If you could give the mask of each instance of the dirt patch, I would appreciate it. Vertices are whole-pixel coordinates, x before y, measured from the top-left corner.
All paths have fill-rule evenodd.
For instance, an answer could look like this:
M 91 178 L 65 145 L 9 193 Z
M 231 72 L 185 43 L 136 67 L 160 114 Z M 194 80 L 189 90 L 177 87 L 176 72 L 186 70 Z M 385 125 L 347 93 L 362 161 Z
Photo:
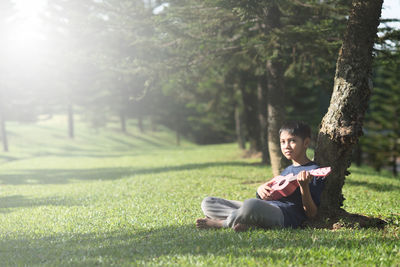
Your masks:
M 247 150 L 243 151 L 243 152 L 241 156 L 243 158 L 262 158 L 262 153 L 260 152 L 255 151 L 251 150 Z

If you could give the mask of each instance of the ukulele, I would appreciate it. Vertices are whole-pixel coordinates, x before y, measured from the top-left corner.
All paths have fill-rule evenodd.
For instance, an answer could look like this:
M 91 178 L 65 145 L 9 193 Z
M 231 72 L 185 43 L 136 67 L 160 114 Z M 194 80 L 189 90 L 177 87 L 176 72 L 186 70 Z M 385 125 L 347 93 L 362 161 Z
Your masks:
M 297 179 L 297 175 L 289 174 L 285 176 L 277 176 L 272 179 L 268 182 L 268 186 L 271 188 L 270 195 L 267 200 L 277 200 L 283 197 L 286 197 L 293 193 L 299 185 Z M 331 167 L 323 167 L 325 168 L 320 168 L 309 171 L 310 174 L 318 178 L 323 178 L 331 172 Z

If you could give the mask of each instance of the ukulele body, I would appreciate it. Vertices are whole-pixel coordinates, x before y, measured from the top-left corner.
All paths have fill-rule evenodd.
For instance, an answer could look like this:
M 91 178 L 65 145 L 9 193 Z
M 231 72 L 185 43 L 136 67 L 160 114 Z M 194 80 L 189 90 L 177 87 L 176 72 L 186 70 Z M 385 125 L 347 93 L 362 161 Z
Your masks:
M 289 174 L 285 176 L 279 176 L 275 177 L 269 181 L 268 186 L 271 188 L 270 195 L 267 200 L 277 200 L 283 197 L 286 197 L 292 194 L 299 186 L 297 179 L 297 175 Z M 309 171 L 311 175 L 318 178 L 324 177 L 331 172 L 331 167 L 325 167 L 317 169 Z
M 272 179 L 270 182 L 271 183 L 270 188 L 271 188 L 270 195 L 267 200 L 277 200 L 283 197 L 287 197 L 295 191 L 299 185 L 297 181 L 297 179 L 291 180 L 289 180 L 295 177 L 292 173 L 288 175 L 284 176 L 278 176 Z

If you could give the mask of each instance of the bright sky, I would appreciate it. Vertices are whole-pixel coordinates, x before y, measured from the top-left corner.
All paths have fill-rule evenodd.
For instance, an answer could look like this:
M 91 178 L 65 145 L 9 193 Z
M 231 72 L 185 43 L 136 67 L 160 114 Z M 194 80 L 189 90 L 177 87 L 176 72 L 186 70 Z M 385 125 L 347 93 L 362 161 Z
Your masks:
M 27 16 L 31 16 L 36 14 L 42 9 L 43 9 L 46 3 L 46 0 L 13 0 L 18 10 L 22 13 Z
M 47 0 L 11 0 L 16 3 L 17 8 L 24 17 L 30 17 L 32 18 L 36 16 L 38 12 L 44 8 L 46 4 Z M 400 18 L 400 0 L 384 0 L 384 7 L 382 13 L 382 18 Z
M 45 8 L 47 0 L 12 0 L 15 2 L 16 6 L 19 11 L 21 17 L 25 19 L 24 27 L 28 27 L 31 29 L 39 26 L 40 20 L 38 16 L 38 13 Z M 396 18 L 400 19 L 400 0 L 384 0 L 383 8 L 382 13 L 382 18 Z M 400 23 L 397 23 L 398 27 L 400 28 Z
M 16 44 L 19 44 L 25 47 L 26 51 L 29 43 L 32 48 L 36 45 L 38 40 L 41 39 L 40 33 L 43 27 L 39 15 L 41 11 L 45 10 L 46 5 L 48 0 L 12 0 L 16 5 L 18 12 L 18 22 L 13 30 L 13 36 L 12 38 Z M 382 18 L 395 18 L 400 19 L 400 0 L 384 0 L 383 8 L 382 13 Z M 400 29 L 400 22 L 396 23 L 389 25 L 391 26 L 396 26 Z M 42 39 L 46 39 L 46 37 L 42 35 Z
M 384 0 L 382 12 L 381 18 L 395 18 L 400 19 L 400 0 Z M 397 26 L 397 28 L 400 28 L 400 22 L 393 24 Z
M 39 14 L 43 9 L 44 11 L 47 1 L 48 0 L 11 0 L 14 2 L 19 14 L 18 15 L 19 18 L 24 21 L 23 23 L 27 24 L 32 23 L 36 25 L 40 22 Z
M 44 10 L 46 4 L 46 0 L 12 0 L 15 4 L 16 8 L 18 11 L 17 17 L 16 19 L 18 22 L 15 27 L 17 28 L 16 34 L 14 38 L 15 38 L 19 41 L 29 41 L 38 38 L 38 32 L 40 32 L 41 25 L 41 21 L 39 15 L 40 11 Z
M 9 69 L 12 70 L 21 68 L 32 69 L 36 69 L 41 59 L 39 54 L 45 47 L 45 37 L 41 20 L 39 16 L 40 11 L 45 9 L 46 0 L 12 0 L 15 4 L 18 13 L 10 20 L 8 25 L 5 39 L 2 44 L 5 46 L 6 56 L 2 59 L 10 66 Z

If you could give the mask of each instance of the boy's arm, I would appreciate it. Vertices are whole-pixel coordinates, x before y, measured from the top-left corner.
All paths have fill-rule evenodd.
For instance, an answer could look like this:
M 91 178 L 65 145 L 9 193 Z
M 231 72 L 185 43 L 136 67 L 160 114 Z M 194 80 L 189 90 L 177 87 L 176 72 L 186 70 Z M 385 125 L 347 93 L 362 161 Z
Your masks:
M 302 198 L 303 208 L 307 217 L 310 218 L 314 218 L 317 214 L 318 208 L 314 202 L 311 196 L 309 185 L 309 184 L 312 179 L 312 177 L 309 172 L 305 171 L 301 171 L 297 176 L 297 179 L 299 183 L 300 187 L 300 190 Z

